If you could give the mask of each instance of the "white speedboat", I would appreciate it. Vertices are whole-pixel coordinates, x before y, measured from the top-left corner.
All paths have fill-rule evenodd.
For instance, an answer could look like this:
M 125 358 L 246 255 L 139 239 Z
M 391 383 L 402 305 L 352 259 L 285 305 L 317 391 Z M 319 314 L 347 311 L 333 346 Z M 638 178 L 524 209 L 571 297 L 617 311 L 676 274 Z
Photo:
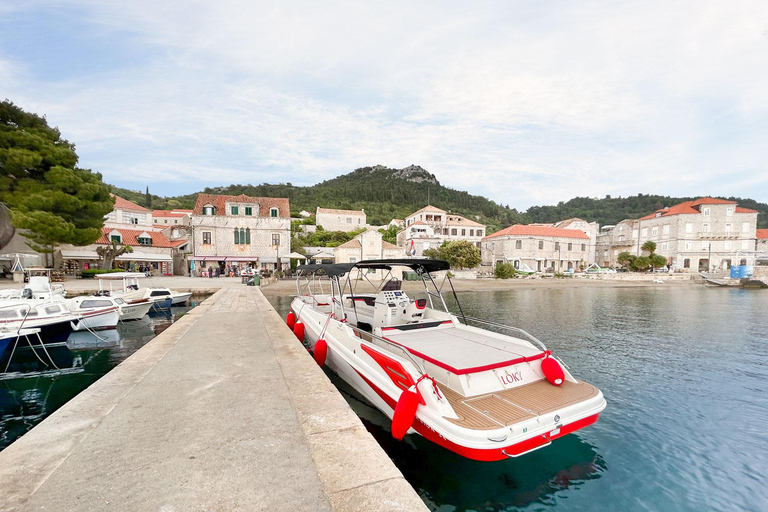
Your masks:
M 98 295 L 119 296 L 129 303 L 146 300 L 155 303 L 157 308 L 166 309 L 174 305 L 184 305 L 193 293 L 189 292 L 179 292 L 159 287 L 139 287 L 139 279 L 146 278 L 145 274 L 139 273 L 120 272 L 97 275 L 100 289 Z
M 6 289 L 0 290 L 0 300 L 24 299 L 55 300 L 63 299 L 66 295 L 66 291 L 61 283 L 51 284 L 49 277 L 45 276 L 30 276 L 28 282 L 22 288 L 14 289 Z
M 299 339 L 306 338 L 318 364 L 326 364 L 377 408 L 392 419 L 392 435 L 399 439 L 408 434 L 418 434 L 467 458 L 489 462 L 519 456 L 551 444 L 553 440 L 594 423 L 607 404 L 599 389 L 574 377 L 539 340 L 522 330 L 450 313 L 432 273 L 449 270 L 448 263 L 439 260 L 405 259 L 401 260 L 371 260 L 345 264 L 298 266 L 297 296 L 292 302 L 288 321 Z M 407 267 L 422 277 L 424 291 L 413 298 L 402 289 L 401 281 L 392 278 L 392 269 Z M 367 281 L 374 285 L 373 293 L 357 293 L 357 285 Z M 369 280 L 370 272 L 384 272 L 388 275 L 378 284 Z
M 45 345 L 65 342 L 75 325 L 79 324 L 82 317 L 69 311 L 64 302 L 56 302 L 27 299 L 17 300 L 0 300 L 0 329 L 9 330 L 15 330 L 27 328 L 35 328 L 40 329 L 39 335 Z
M 73 313 L 78 314 L 82 319 L 78 322 L 73 322 L 73 330 L 77 331 L 90 330 L 115 329 L 120 318 L 120 314 L 119 307 L 111 297 L 105 297 L 82 296 L 65 300 L 66 307 Z

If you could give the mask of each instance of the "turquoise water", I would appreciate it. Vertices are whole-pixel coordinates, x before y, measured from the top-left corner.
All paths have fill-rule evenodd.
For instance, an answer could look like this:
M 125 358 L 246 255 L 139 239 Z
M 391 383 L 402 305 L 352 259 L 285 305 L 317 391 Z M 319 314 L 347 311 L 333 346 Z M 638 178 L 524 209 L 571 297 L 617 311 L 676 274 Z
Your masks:
M 38 349 L 40 360 L 27 348 L 15 353 L 10 370 L 15 370 L 13 374 L 0 376 L 0 451 L 42 421 L 48 416 L 171 325 L 204 298 L 195 297 L 184 307 L 173 307 L 169 313 L 144 316 L 141 320 L 119 323 L 116 330 L 98 331 L 94 334 L 87 332 L 73 332 L 65 345 L 49 349 L 47 355 Z
M 661 286 L 657 288 L 601 288 L 523 289 L 500 292 L 464 292 L 459 295 L 465 314 L 522 327 L 540 339 L 569 365 L 574 375 L 601 388 L 609 404 L 596 424 L 554 442 L 552 446 L 513 460 L 485 464 L 463 459 L 414 435 L 401 442 L 391 439 L 387 418 L 367 404 L 334 375 L 333 379 L 362 420 L 432 511 L 566 510 L 571 511 L 617 510 L 642 511 L 768 510 L 768 488 L 765 483 L 768 455 L 768 292 L 760 290 L 731 290 L 718 288 Z M 276 309 L 286 314 L 289 300 L 275 299 Z

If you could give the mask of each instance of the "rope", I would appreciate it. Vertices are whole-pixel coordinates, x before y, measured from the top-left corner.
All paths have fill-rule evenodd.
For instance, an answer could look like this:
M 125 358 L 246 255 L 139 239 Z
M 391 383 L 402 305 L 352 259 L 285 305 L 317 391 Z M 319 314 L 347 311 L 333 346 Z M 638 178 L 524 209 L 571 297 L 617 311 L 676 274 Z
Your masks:
M 436 382 L 434 378 L 425 373 L 419 377 L 415 383 L 415 385 L 418 390 L 418 385 L 422 380 L 427 379 L 431 381 L 432 383 L 433 388 L 433 392 L 437 395 L 438 399 L 442 400 L 442 396 L 440 392 Z

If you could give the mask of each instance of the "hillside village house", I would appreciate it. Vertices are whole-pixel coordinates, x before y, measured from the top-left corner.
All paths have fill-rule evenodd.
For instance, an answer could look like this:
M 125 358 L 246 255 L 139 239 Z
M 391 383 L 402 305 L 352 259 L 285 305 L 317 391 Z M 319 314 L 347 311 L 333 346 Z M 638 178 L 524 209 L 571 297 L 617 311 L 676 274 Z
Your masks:
M 131 247 L 134 252 L 126 253 L 116 258 L 115 262 L 118 267 L 132 271 L 142 267 L 149 268 L 154 274 L 170 275 L 176 272 L 180 274 L 185 270 L 181 257 L 183 253 L 188 247 L 188 242 L 183 233 L 173 236 L 170 231 L 163 231 L 164 228 L 153 223 L 153 212 L 121 197 L 112 195 L 115 201 L 114 209 L 106 217 L 100 238 L 91 245 L 78 247 L 66 244 L 59 247 L 54 256 L 54 267 L 63 266 L 65 273 L 69 275 L 77 275 L 80 271 L 98 267 L 100 259 L 96 251 L 99 246 L 110 245 L 113 240 L 119 245 L 126 245 Z
M 439 247 L 445 241 L 467 240 L 479 247 L 486 230 L 486 226 L 459 215 L 453 214 L 429 205 L 406 217 L 404 229 L 398 233 L 397 238 L 398 246 L 403 247 L 406 255 L 421 256 L 426 249 Z
M 737 206 L 736 202 L 706 197 L 658 210 L 653 213 L 634 221 L 622 221 L 613 228 L 600 235 L 598 258 L 615 264 L 615 259 L 623 250 L 637 256 L 642 253 L 641 247 L 647 241 L 656 242 L 656 253 L 666 257 L 676 271 L 691 272 L 725 270 L 734 265 L 753 265 L 757 254 L 757 211 Z
M 619 254 L 626 251 L 633 255 L 637 248 L 638 219 L 626 219 L 615 225 L 609 225 L 603 226 L 597 236 L 595 262 L 603 267 L 616 267 L 620 266 L 617 259 Z
M 382 235 L 377 229 L 369 229 L 364 232 L 359 234 L 349 241 L 333 249 L 335 259 L 335 263 L 352 263 L 369 259 L 393 259 L 402 257 L 401 249 L 397 246 L 383 240 Z M 382 277 L 381 274 L 376 277 Z
M 482 265 L 492 267 L 501 262 L 511 263 L 518 269 L 528 268 L 534 271 L 547 271 L 562 272 L 578 269 L 587 265 L 589 238 L 587 234 L 578 229 L 568 229 L 530 225 L 513 225 L 485 237 L 481 243 Z
M 599 224 L 596 222 L 588 222 L 585 220 L 578 218 L 572 218 L 566 220 L 555 222 L 552 227 L 567 229 L 578 229 L 583 231 L 586 233 L 590 240 L 588 247 L 588 252 L 586 260 L 587 264 L 591 264 L 596 262 L 596 243 L 599 230 Z
M 244 195 L 235 196 L 204 194 L 199 194 L 191 219 L 191 225 L 193 230 L 191 268 L 198 276 L 200 270 L 218 266 L 221 271 L 226 271 L 227 267 L 236 266 L 241 268 L 252 267 L 258 269 L 278 270 L 278 265 L 284 270 L 290 263 L 286 256 L 290 251 L 290 219 L 289 200 L 285 198 L 252 197 Z
M 348 232 L 358 230 L 366 227 L 366 215 L 364 210 L 359 211 L 355 210 L 328 209 L 318 207 L 316 213 L 315 224 L 322 227 L 325 231 L 339 231 Z

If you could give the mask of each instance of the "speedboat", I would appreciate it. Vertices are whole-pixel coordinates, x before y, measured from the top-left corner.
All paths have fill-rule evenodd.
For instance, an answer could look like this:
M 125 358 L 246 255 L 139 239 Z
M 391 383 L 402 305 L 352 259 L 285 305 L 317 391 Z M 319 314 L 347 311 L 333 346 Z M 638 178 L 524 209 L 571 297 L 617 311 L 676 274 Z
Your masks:
M 354 263 L 299 265 L 296 292 L 287 321 L 298 338 L 306 341 L 318 364 L 326 365 L 392 420 L 392 434 L 397 440 L 414 433 L 471 460 L 492 461 L 516 457 L 550 445 L 552 441 L 594 423 L 607 404 L 600 389 L 575 378 L 541 341 L 521 329 L 450 312 L 441 290 L 450 282 L 448 262 L 438 260 L 406 259 L 398 260 L 366 260 Z M 395 274 L 402 268 L 410 269 L 422 278 L 424 289 L 411 297 Z M 358 286 L 366 282 L 372 285 L 372 293 L 357 293 Z M 444 275 L 440 286 L 433 275 Z M 381 280 L 370 279 L 381 274 Z
M 16 289 L 6 289 L 0 290 L 0 299 L 6 300 L 15 299 L 59 300 L 66 297 L 66 291 L 61 283 L 51 284 L 49 277 L 45 276 L 30 276 L 29 281 L 22 288 Z
M 39 335 L 43 343 L 50 344 L 65 342 L 74 327 L 80 323 L 81 316 L 71 312 L 63 302 L 56 302 L 26 299 L 18 300 L 0 300 L 0 329 L 9 330 L 18 330 L 24 328 L 35 328 L 40 329 Z
M 81 316 L 81 320 L 73 324 L 73 330 L 77 331 L 86 330 L 90 331 L 116 328 L 117 324 L 120 319 L 120 314 L 119 307 L 111 297 L 104 297 L 80 296 L 64 301 L 67 307 L 71 312 Z
M 145 273 L 118 272 L 98 275 L 100 289 L 97 295 L 104 295 L 117 296 L 129 303 L 139 302 L 147 300 L 155 304 L 155 308 L 164 310 L 174 305 L 184 305 L 193 293 L 190 292 L 179 292 L 160 287 L 148 287 L 140 288 L 138 279 L 145 278 Z M 107 290 L 105 282 L 110 284 Z M 116 286 L 112 284 L 120 282 Z

